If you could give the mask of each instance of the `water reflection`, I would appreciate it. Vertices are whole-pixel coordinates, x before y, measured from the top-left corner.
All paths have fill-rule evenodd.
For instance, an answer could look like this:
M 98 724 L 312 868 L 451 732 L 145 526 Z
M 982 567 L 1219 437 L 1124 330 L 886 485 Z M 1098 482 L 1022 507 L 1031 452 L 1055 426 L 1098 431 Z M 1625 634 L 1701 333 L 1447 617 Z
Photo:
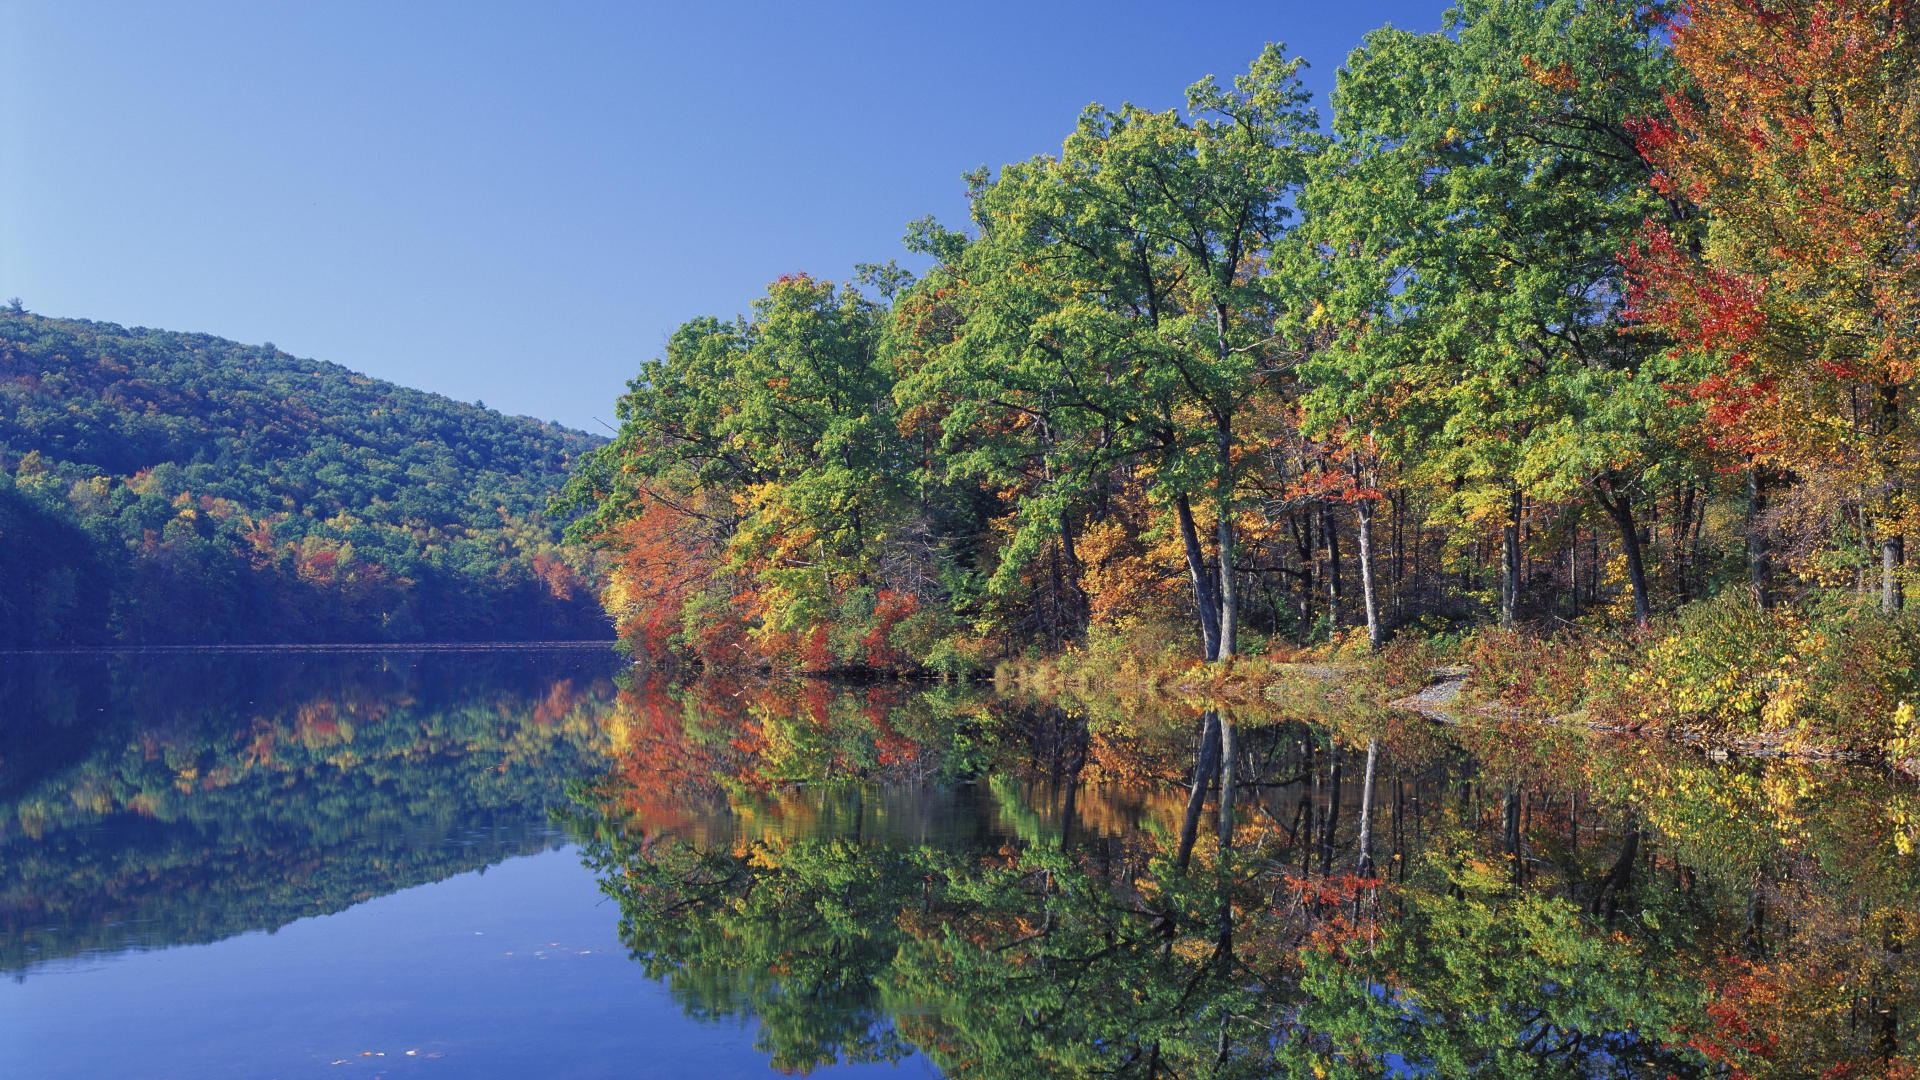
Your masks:
M 1561 730 L 1442 727 L 1349 702 L 1298 720 L 1304 710 L 999 696 L 985 688 L 633 682 L 609 654 L 517 656 L 8 658 L 0 684 L 0 970 L 32 981 L 53 962 L 263 930 L 572 840 L 602 887 L 632 961 L 695 1020 L 747 1020 L 764 1061 L 794 1071 L 920 1056 L 946 1072 L 976 1076 L 1556 1075 L 1896 1075 L 1916 1064 L 1920 791 L 1879 773 L 1823 763 L 1713 761 L 1685 748 Z M 634 1005 L 604 972 L 567 990 L 565 1010 L 597 1032 Z
M 8 657 L 0 670 L 0 971 L 18 974 L 58 959 L 217 940 L 250 930 L 267 929 L 565 842 L 547 817 L 571 778 L 594 774 L 602 758 L 616 659 L 603 651 L 556 656 L 508 653 L 252 656 L 207 655 Z
M 1534 729 L 1457 731 L 1356 709 L 1315 726 L 1242 710 L 1173 710 L 1134 703 L 1039 703 L 948 691 L 707 686 L 638 691 L 607 782 L 581 792 L 572 827 L 621 915 L 621 938 L 691 1015 L 759 1017 L 761 1048 L 783 1070 L 895 1058 L 911 1046 L 955 1074 L 1274 1075 L 1884 1075 L 1913 1065 L 1920 980 L 1910 955 L 1920 886 L 1912 850 L 1920 803 L 1911 787 L 1865 770 L 1784 762 L 1715 763 L 1682 748 Z

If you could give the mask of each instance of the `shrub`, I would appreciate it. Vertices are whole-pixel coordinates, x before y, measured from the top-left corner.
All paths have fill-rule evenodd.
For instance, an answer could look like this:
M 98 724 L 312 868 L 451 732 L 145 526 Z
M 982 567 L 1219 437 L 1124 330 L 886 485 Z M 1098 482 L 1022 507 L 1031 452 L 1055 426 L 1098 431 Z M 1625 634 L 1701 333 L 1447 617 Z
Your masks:
M 1735 591 L 1683 608 L 1669 632 L 1645 650 L 1637 667 L 1627 678 L 1619 706 L 1626 721 L 1672 730 L 1710 734 L 1762 732 L 1767 726 L 1767 704 L 1790 678 L 1799 636 L 1794 615 L 1785 611 L 1763 611 Z
M 1856 602 L 1824 612 L 1803 623 L 1795 649 L 1797 660 L 1786 667 L 1787 675 L 1767 704 L 1764 719 L 1770 730 L 1789 731 L 1822 745 L 1879 751 L 1901 735 L 1900 709 L 1920 700 L 1920 619 L 1909 613 L 1890 618 Z
M 1612 642 L 1581 631 L 1543 636 L 1512 628 L 1484 628 L 1471 633 L 1461 645 L 1461 659 L 1472 671 L 1472 684 L 1477 696 L 1492 698 L 1509 707 L 1542 717 L 1578 708 L 1586 697 L 1590 664 L 1613 647 Z
M 1680 613 L 1670 632 L 1646 649 L 1619 702 L 1629 719 L 1667 729 L 1709 735 L 1761 735 L 1837 749 L 1881 751 L 1901 736 L 1902 708 L 1920 700 L 1920 618 L 1911 613 L 1885 617 L 1846 593 L 1817 599 L 1802 610 L 1762 611 L 1736 593 L 1691 605 Z

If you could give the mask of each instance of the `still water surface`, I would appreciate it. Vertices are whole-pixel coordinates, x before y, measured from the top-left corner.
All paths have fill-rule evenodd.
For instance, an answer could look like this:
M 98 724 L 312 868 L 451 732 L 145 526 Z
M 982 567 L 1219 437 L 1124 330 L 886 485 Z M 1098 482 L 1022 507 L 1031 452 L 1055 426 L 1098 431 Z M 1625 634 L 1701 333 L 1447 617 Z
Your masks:
M 570 783 L 604 772 L 619 660 L 605 651 L 79 657 L 10 656 L 0 667 L 0 974 L 0 1077 L 534 1076 L 766 1076 L 768 1062 L 750 1016 L 693 1019 L 631 960 L 617 935 L 619 914 L 555 817 Z M 926 1065 L 909 1061 L 889 1075 L 927 1075 Z
M 1211 711 L 1119 701 L 1033 701 L 947 687 L 636 683 L 606 651 L 0 657 L 0 1076 L 761 1076 L 772 1070 L 889 1075 L 1726 1075 L 1888 1074 L 1912 1062 L 1920 1027 L 1919 801 L 1911 785 L 1867 769 L 1709 761 L 1690 751 L 1563 732 L 1450 730 L 1358 708 Z

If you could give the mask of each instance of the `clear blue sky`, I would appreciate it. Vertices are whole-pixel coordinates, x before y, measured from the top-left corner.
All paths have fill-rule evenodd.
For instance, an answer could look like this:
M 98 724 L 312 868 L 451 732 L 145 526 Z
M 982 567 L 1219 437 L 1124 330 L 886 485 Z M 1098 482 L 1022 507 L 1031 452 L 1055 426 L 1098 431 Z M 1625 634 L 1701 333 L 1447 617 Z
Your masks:
M 1365 31 L 1383 23 L 1434 30 L 1445 3 L 923 3 L 823 4 L 623 3 L 108 3 L 85 0 L 5 0 L 0 38 L 0 292 L 42 313 L 212 333 L 342 364 L 386 379 L 596 430 L 629 376 L 689 316 L 740 312 L 768 280 L 797 269 L 844 280 L 855 263 L 897 257 L 905 222 L 929 213 L 963 225 L 962 171 L 1054 151 L 1086 103 L 1173 106 L 1197 77 L 1234 75 L 1270 39 L 1305 57 L 1322 106 L 1336 69 Z

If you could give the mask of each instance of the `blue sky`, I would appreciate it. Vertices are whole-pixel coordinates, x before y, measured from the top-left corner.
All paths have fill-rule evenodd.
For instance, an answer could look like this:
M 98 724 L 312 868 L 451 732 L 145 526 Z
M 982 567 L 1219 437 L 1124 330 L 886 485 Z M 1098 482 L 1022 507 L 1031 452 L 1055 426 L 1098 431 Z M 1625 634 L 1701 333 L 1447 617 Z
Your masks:
M 1270 39 L 1307 58 L 1321 104 L 1343 57 L 1375 25 L 1436 29 L 1443 2 L 1198 4 L 900 3 L 845 4 L 107 3 L 88 0 L 7 0 L 0 44 L 0 293 L 42 313 L 212 333 L 342 364 L 386 379 L 596 430 L 629 376 L 689 316 L 739 312 L 769 280 L 793 270 L 845 279 L 856 262 L 897 258 L 906 221 L 928 214 L 963 224 L 962 171 L 1054 151 L 1088 102 L 1171 107 L 1200 75 L 1232 76 Z

